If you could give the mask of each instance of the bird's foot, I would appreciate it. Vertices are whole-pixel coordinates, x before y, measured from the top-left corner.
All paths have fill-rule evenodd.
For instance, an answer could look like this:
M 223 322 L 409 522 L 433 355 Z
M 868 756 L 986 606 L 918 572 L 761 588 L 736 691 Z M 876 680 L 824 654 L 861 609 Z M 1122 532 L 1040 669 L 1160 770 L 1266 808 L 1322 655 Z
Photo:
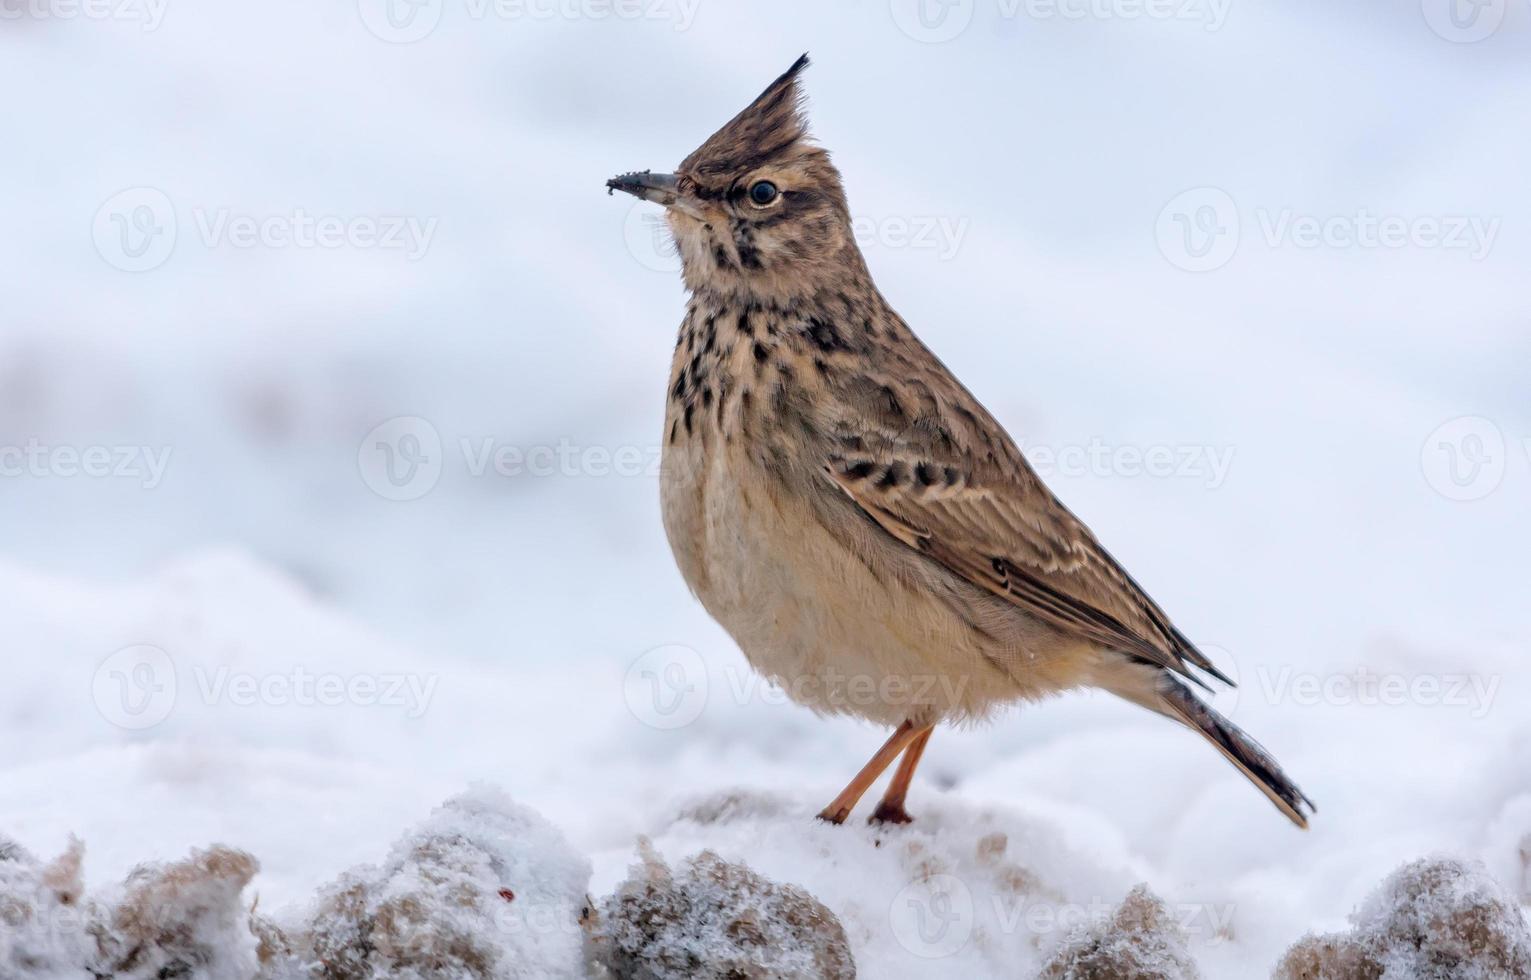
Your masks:
M 834 825 L 838 825 L 843 824 L 850 814 L 850 807 L 836 807 L 832 805 L 815 816 L 817 820 Z
M 882 801 L 868 820 L 868 824 L 908 824 L 914 819 L 904 808 L 901 804 L 890 804 Z

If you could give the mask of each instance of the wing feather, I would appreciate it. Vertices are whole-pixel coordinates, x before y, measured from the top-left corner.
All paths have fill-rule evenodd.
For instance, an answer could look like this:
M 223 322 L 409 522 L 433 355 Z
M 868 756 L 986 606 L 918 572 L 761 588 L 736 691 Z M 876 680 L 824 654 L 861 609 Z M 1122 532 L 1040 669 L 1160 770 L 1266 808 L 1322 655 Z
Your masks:
M 999 424 L 931 356 L 930 360 L 952 387 L 935 399 L 924 399 L 935 413 L 894 430 L 863 427 L 850 442 L 854 448 L 830 450 L 823 471 L 864 513 L 900 542 L 925 554 L 954 573 L 1068 633 L 1165 668 L 1202 683 L 1188 668 L 1193 666 L 1232 684 L 1170 621 L 1168 617 L 1072 513 L 1045 487 Z M 897 397 L 898 379 L 880 377 L 859 382 Z M 855 421 L 854 411 L 835 421 L 842 432 Z M 932 368 L 927 363 L 919 373 L 928 379 Z

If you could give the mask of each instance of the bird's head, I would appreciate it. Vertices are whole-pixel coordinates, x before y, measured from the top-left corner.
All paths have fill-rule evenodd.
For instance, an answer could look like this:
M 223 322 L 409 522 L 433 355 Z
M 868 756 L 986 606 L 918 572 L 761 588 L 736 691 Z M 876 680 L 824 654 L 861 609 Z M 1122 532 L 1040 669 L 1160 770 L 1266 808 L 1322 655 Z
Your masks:
M 633 172 L 608 180 L 607 186 L 662 205 L 681 257 L 686 285 L 693 293 L 704 290 L 745 299 L 786 301 L 815 292 L 864 267 L 855 243 L 841 178 L 825 150 L 810 141 L 798 77 L 809 61 L 805 54 L 748 106 L 685 158 L 674 173 Z

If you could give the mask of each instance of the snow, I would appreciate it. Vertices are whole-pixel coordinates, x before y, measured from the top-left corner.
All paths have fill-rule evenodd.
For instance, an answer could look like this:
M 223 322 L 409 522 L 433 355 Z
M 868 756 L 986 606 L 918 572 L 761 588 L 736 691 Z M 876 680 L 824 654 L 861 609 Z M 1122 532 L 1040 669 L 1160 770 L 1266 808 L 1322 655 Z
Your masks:
M 911 802 L 917 821 L 907 827 L 825 826 L 812 816 L 881 736 L 859 725 L 821 720 L 745 684 L 743 661 L 704 662 L 706 698 L 688 724 L 668 728 L 622 662 L 547 663 L 532 671 L 412 652 L 336 611 L 286 575 L 234 551 L 192 556 L 133 586 L 83 585 L 4 565 L 0 584 L 16 604 L 10 634 L 17 650 L 5 719 L 16 747 L 0 776 L 0 807 L 18 852 L 65 855 L 18 892 L 34 907 L 87 893 L 109 913 L 180 877 L 198 881 L 155 913 L 204 939 L 173 945 L 167 956 L 199 955 L 208 976 L 247 976 L 256 941 L 233 915 L 253 903 L 300 950 L 376 949 L 388 928 L 485 967 L 482 976 L 581 975 L 585 897 L 614 922 L 614 898 L 664 870 L 713 920 L 658 944 L 709 947 L 732 898 L 699 888 L 715 859 L 763 881 L 733 889 L 756 898 L 798 888 L 833 914 L 862 976 L 921 977 L 931 968 L 985 977 L 1023 968 L 1069 977 L 1069 964 L 1119 947 L 1216 976 L 1262 976 L 1304 932 L 1336 926 L 1404 860 L 1448 848 L 1486 863 L 1474 888 L 1524 881 L 1522 768 L 1509 763 L 1531 713 L 1501 710 L 1471 726 L 1438 723 L 1429 707 L 1379 733 L 1394 742 L 1369 773 L 1298 750 L 1286 760 L 1322 805 L 1312 832 L 1289 830 L 1260 797 L 1166 725 L 1083 701 L 1064 719 L 1037 707 L 1028 746 L 999 728 L 941 733 Z M 1346 712 L 1303 711 L 1297 719 L 1321 745 L 1357 731 Z M 1420 779 L 1412 759 L 1428 750 L 1457 768 Z M 71 962 L 81 954 L 55 935 L 36 962 Z M 28 857 L 0 863 L 11 890 Z M 1391 898 L 1364 905 L 1361 922 L 1376 922 Z M 1298 748 L 1271 711 L 1259 720 Z M 1453 807 L 1438 799 L 1442 784 L 1463 798 Z M 631 872 L 640 836 L 652 849 Z
M 1436 856 L 1409 863 L 1389 876 L 1351 917 L 1353 928 L 1349 933 L 1306 937 L 1287 954 L 1277 972 L 1277 980 L 1349 980 L 1354 977 L 1374 977 L 1380 980 L 1447 980 L 1488 980 L 1531 976 L 1531 931 L 1512 897 L 1477 864 Z
M 561 980 L 585 975 L 582 923 L 587 911 L 584 891 L 591 873 L 588 860 L 572 852 L 560 833 L 539 816 L 494 789 L 480 788 L 449 800 L 426 821 L 395 844 L 382 868 L 353 869 L 321 893 L 317 911 L 303 929 L 296 963 L 322 962 L 335 978 L 383 976 L 412 980 L 446 976 L 505 978 L 509 980 Z
M 1299 937 L 1371 934 L 1351 918 L 1406 863 L 1440 854 L 1475 863 L 1512 906 L 1531 903 L 1531 688 L 1525 682 L 1531 417 L 1525 397 L 1531 217 L 1529 107 L 1528 10 L 1503 4 L 1504 27 L 1480 44 L 1445 44 L 1415 4 L 1233 4 L 1218 30 L 1179 20 L 1010 17 L 982 2 L 967 33 L 946 45 L 911 41 L 886 4 L 700 5 L 693 19 L 564 17 L 512 21 L 448 0 L 439 30 L 417 44 L 383 44 L 359 17 L 382 0 L 170 5 L 152 28 L 43 1 L 0 23 L 8 151 L 0 157 L 0 610 L 0 833 L 29 857 L 0 861 L 0 893 L 65 924 L 42 932 L 0 928 L 0 951 L 67 972 L 99 951 L 79 923 L 106 923 L 128 893 L 181 870 L 200 885 L 164 915 L 211 935 L 155 947 L 223 971 L 302 941 L 317 905 L 349 873 L 373 903 L 416 884 L 407 846 L 455 801 L 503 791 L 451 873 L 478 898 L 537 841 L 550 902 L 562 908 L 588 860 L 587 896 L 600 907 L 631 874 L 641 836 L 679 879 L 702 851 L 824 904 L 866 977 L 1025 975 L 1109 946 L 1186 951 L 1206 978 L 1266 977 Z M 654 475 L 664 373 L 684 297 L 663 255 L 643 252 L 643 215 L 601 189 L 613 172 L 673 163 L 807 48 L 812 120 L 846 177 L 870 265 L 897 309 L 1013 432 L 1059 494 L 1239 685 L 1217 703 L 1279 760 L 1320 808 L 1311 831 L 1299 834 L 1197 737 L 1106 696 L 1074 695 L 933 738 L 912 793 L 910 828 L 819 827 L 811 819 L 887 736 L 867 725 L 814 718 L 759 680 L 679 581 L 661 533 Z M 1499 221 L 1492 251 L 1308 247 L 1263 238 L 1264 220 L 1354 215 Z M 234 246 L 203 241 L 204 221 L 292 216 L 434 218 L 428 251 Z M 1164 203 L 1197 186 L 1225 190 L 1244 221 L 1238 254 L 1221 270 L 1191 274 L 1167 262 L 1154 231 Z M 171 200 L 180 232 L 164 266 L 133 274 L 104 261 L 92 229 L 120 192 L 143 186 Z M 366 447 L 433 433 L 441 442 L 434 482 L 396 499 Z M 561 934 L 545 947 L 470 914 L 462 931 L 515 963 L 565 957 Z M 1143 884 L 1176 928 L 1133 932 L 1112 925 Z M 129 462 L 125 476 L 80 476 L 77 458 L 97 448 Z M 497 468 L 497 450 L 553 453 L 551 470 Z M 1167 449 L 1177 467 L 1157 476 L 1130 460 Z M 36 446 L 46 465 L 16 473 L 11 452 Z M 900 226 L 937 230 L 932 248 L 894 234 Z M 231 911 L 258 903 L 248 939 Z
M 709 850 L 688 859 L 677 875 L 668 867 L 647 839 L 639 838 L 640 861 L 603 905 L 592 939 L 596 962 L 616 976 L 641 980 L 772 978 L 846 980 L 856 975 L 855 962 L 843 927 L 832 912 L 800 888 L 773 882 L 742 864 L 728 862 Z

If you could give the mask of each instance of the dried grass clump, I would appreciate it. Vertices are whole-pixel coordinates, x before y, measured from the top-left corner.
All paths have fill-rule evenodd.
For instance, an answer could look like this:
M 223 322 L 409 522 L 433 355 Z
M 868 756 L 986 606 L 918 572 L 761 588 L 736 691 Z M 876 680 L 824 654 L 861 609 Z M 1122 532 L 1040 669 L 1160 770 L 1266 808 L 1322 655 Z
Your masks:
M 1480 866 L 1453 859 L 1425 859 L 1407 864 L 1389 876 L 1352 917 L 1354 928 L 1348 933 L 1306 936 L 1290 949 L 1276 969 L 1275 980 L 1526 980 L 1531 977 L 1531 934 L 1515 902 Z
M 639 840 L 641 861 L 604 904 L 591 941 L 596 961 L 622 980 L 681 980 L 687 978 L 849 980 L 857 975 L 844 929 L 831 911 L 799 887 L 772 881 L 741 864 L 727 862 L 711 851 L 702 851 L 673 873 L 647 840 Z
M 518 977 L 540 980 L 583 976 L 585 888 L 590 872 L 587 861 L 572 852 L 560 834 L 539 816 L 495 791 L 480 790 L 451 799 L 423 824 L 398 842 L 380 867 L 356 868 L 322 891 L 308 927 L 295 939 L 297 956 L 317 980 L 440 980 L 511 980 Z
M 257 941 L 250 927 L 250 913 L 241 902 L 241 894 L 258 869 L 258 862 L 246 852 L 216 845 L 177 863 L 141 865 L 130 873 L 109 916 L 108 929 L 98 936 L 102 960 L 95 972 L 119 980 L 157 980 L 174 977 L 195 977 L 199 980 L 248 980 L 258 972 Z
M 1039 975 L 1039 980 L 1197 980 L 1200 975 L 1186 945 L 1186 936 L 1161 901 L 1141 883 L 1128 894 L 1109 920 L 1088 927 L 1069 937 L 1054 954 Z

